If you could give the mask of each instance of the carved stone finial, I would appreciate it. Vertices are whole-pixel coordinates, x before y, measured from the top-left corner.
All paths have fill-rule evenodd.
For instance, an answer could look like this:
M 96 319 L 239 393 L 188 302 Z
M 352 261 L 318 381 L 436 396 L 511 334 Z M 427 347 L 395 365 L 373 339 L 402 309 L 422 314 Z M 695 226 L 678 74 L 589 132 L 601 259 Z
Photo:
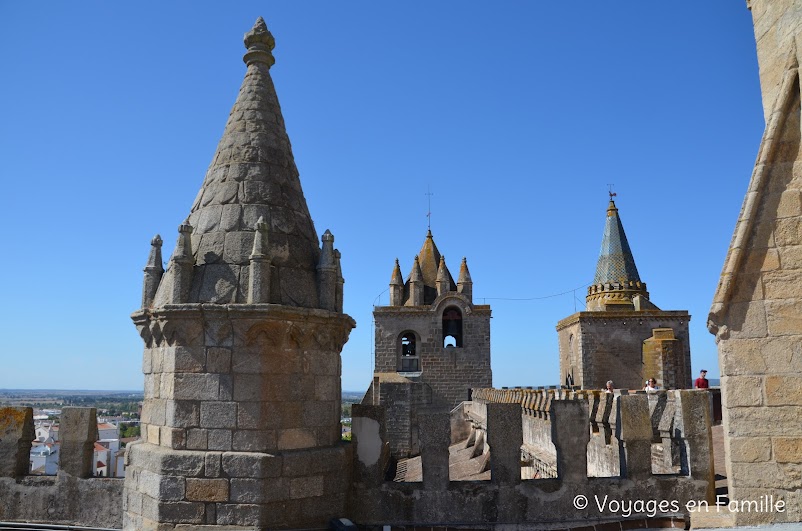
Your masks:
M 248 50 L 243 58 L 244 62 L 248 65 L 258 62 L 267 64 L 268 68 L 272 66 L 275 62 L 272 52 L 275 46 L 275 39 L 268 29 L 263 18 L 259 17 L 251 30 L 245 34 L 244 39 L 245 46 Z
M 151 243 L 152 246 L 161 248 L 163 244 L 163 241 L 159 234 L 157 234 L 152 238 Z
M 187 219 L 178 227 L 179 236 L 176 248 L 173 254 L 173 260 L 183 263 L 193 263 L 194 261 L 192 254 L 191 243 L 190 237 L 194 229 L 189 223 Z

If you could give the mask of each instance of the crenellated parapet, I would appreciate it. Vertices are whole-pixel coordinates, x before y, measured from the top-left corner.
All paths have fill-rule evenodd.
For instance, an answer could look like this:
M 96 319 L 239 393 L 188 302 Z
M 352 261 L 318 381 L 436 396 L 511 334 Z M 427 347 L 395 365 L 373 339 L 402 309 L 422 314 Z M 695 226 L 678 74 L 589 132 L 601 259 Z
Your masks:
M 123 507 L 123 479 L 92 477 L 94 445 L 98 438 L 98 434 L 95 408 L 64 407 L 59 423 L 58 473 L 54 476 L 30 475 L 30 453 L 35 434 L 32 407 L 0 407 L 0 499 L 5 501 L 0 508 L 0 520 L 7 522 L 32 522 L 54 524 L 89 526 L 107 529 L 121 527 Z
M 597 305 L 603 306 L 604 302 L 597 301 L 606 301 L 608 305 L 617 300 L 624 301 L 631 301 L 635 295 L 642 295 L 648 299 L 649 295 L 647 289 L 646 283 L 639 280 L 626 280 L 614 282 L 594 284 L 587 287 L 587 300 L 590 306 L 592 300 Z
M 436 410 L 419 412 L 421 451 L 422 482 L 387 481 L 387 469 L 391 462 L 387 449 L 387 416 L 382 406 L 353 406 L 354 473 L 354 501 L 350 509 L 353 520 L 363 525 L 418 525 L 427 524 L 473 526 L 523 525 L 568 526 L 587 521 L 620 521 L 622 516 L 608 509 L 599 510 L 594 499 L 638 500 L 666 500 L 675 504 L 656 511 L 658 516 L 686 517 L 688 502 L 712 501 L 712 459 L 707 398 L 705 392 L 688 391 L 664 392 L 658 395 L 575 392 L 559 389 L 483 389 L 473 389 L 473 400 L 448 413 Z M 672 428 L 681 446 L 682 465 L 673 475 L 654 470 L 652 453 L 655 437 L 652 419 L 672 415 Z M 596 458 L 593 439 L 599 439 L 592 426 L 607 423 L 614 434 L 609 444 L 618 447 L 620 468 L 616 474 L 591 474 L 592 460 Z M 489 481 L 459 481 L 449 476 L 450 456 L 469 451 L 489 472 Z M 551 453 L 553 461 L 537 471 L 552 471 L 551 475 L 526 476 L 520 457 L 527 458 L 529 452 Z M 574 503 L 578 495 L 591 502 L 583 508 Z M 461 442 L 453 440 L 455 432 L 468 437 Z M 531 438 L 533 426 L 540 428 L 537 440 Z M 471 427 L 467 431 L 458 427 L 460 419 Z M 675 403 L 674 410 L 665 406 L 668 401 Z M 644 517 L 635 510 L 629 517 Z

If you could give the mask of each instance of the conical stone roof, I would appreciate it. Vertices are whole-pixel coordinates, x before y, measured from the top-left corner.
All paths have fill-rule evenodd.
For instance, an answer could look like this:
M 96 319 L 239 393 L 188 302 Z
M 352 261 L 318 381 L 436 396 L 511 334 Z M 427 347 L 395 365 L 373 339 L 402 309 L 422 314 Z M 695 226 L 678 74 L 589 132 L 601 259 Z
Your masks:
M 193 227 L 192 249 L 195 260 L 189 302 L 236 303 L 246 302 L 249 258 L 253 245 L 257 221 L 262 217 L 267 225 L 270 258 L 272 265 L 270 302 L 303 307 L 319 307 L 316 286 L 316 268 L 320 252 L 316 233 L 301 186 L 291 147 L 270 72 L 274 59 L 272 53 L 274 40 L 261 17 L 245 36 L 247 71 L 224 131 L 188 219 L 188 224 Z M 154 304 L 166 301 L 161 285 Z
M 441 255 L 434 241 L 431 230 L 428 230 L 425 240 L 421 249 L 417 256 L 419 261 L 421 276 L 424 286 L 424 304 L 431 304 L 437 297 L 437 283 L 438 271 L 440 263 Z M 456 291 L 456 286 L 450 272 L 446 266 L 445 271 L 445 276 L 448 281 L 449 291 Z M 406 292 L 406 298 L 410 295 L 407 281 Z

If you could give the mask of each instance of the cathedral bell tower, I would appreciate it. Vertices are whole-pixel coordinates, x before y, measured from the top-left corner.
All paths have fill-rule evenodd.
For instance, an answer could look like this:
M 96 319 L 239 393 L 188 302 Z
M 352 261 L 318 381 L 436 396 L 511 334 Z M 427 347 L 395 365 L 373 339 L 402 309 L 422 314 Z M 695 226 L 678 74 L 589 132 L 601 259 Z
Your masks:
M 363 403 L 389 406 L 388 423 L 391 451 L 398 457 L 417 454 L 417 446 L 415 421 L 417 408 L 437 406 L 451 408 L 469 398 L 470 389 L 492 386 L 492 375 L 490 361 L 490 306 L 473 304 L 473 285 L 466 259 L 462 259 L 457 283 L 453 278 L 429 230 L 419 254 L 415 256 L 407 280 L 403 280 L 397 258 L 390 279 L 390 305 L 374 307 L 375 333 L 375 365 L 373 382 Z

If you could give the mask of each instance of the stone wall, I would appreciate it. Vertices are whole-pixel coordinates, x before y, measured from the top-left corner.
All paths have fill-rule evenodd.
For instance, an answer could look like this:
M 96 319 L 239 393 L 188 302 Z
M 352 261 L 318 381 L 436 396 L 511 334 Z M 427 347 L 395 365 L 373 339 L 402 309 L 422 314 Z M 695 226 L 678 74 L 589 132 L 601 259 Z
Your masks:
M 91 478 L 94 443 L 98 438 L 95 408 L 63 408 L 60 423 L 60 437 L 61 443 L 59 469 L 57 476 L 28 476 L 29 454 L 34 434 L 32 408 L 0 407 L 0 506 L 0 521 L 25 522 L 89 526 L 107 528 L 120 528 L 122 524 L 122 502 L 123 478 Z
M 348 316 L 319 309 L 297 308 L 272 304 L 234 305 L 183 304 L 138 311 L 133 317 L 144 343 L 145 398 L 142 415 L 143 441 L 129 449 L 126 479 L 124 529 L 140 530 L 159 525 L 161 530 L 184 524 L 290 527 L 317 526 L 344 511 L 347 486 L 348 452 L 341 440 L 340 411 L 340 351 L 354 322 Z
M 588 478 L 587 450 L 590 439 L 589 418 L 598 418 L 600 402 L 575 395 L 561 397 L 555 392 L 538 395 L 542 403 L 533 410 L 548 416 L 551 443 L 554 448 L 556 478 L 526 480 L 521 477 L 521 456 L 524 443 L 523 407 L 533 405 L 512 392 L 499 394 L 463 407 L 467 422 L 475 422 L 474 431 L 483 434 L 468 439 L 477 445 L 485 437 L 490 453 L 491 480 L 487 481 L 449 481 L 450 414 L 446 412 L 420 412 L 423 482 L 413 483 L 384 481 L 388 460 L 385 411 L 379 406 L 354 405 L 354 481 L 349 513 L 352 519 L 362 525 L 425 526 L 480 526 L 484 529 L 532 525 L 564 527 L 579 522 L 620 521 L 622 516 L 608 510 L 598 511 L 594 498 L 675 500 L 680 511 L 662 510 L 658 514 L 682 516 L 688 501 L 712 500 L 712 460 L 707 394 L 701 392 L 678 391 L 673 395 L 681 404 L 677 427 L 684 445 L 682 470 L 677 475 L 652 475 L 651 445 L 654 435 L 650 418 L 649 398 L 644 394 L 615 397 L 617 429 L 620 434 L 621 476 Z M 581 495 L 591 500 L 587 507 L 578 509 L 574 501 Z M 605 406 L 600 417 L 611 417 Z
M 800 91 L 798 42 L 802 25 L 802 3 L 798 0 L 751 0 L 748 4 L 751 8 L 754 25 L 766 128 L 710 313 L 708 327 L 717 337 L 722 381 L 722 399 L 730 499 L 751 500 L 770 495 L 785 502 L 786 511 L 739 513 L 733 516 L 739 525 L 802 520 L 802 480 L 799 475 L 802 464 L 802 311 L 802 168 L 800 164 Z
M 377 373 L 363 399 L 361 404 L 370 405 L 382 405 L 392 421 L 388 424 L 387 429 L 390 453 L 397 458 L 401 458 L 416 455 L 420 452 L 419 439 L 419 428 L 417 414 L 419 409 L 432 404 L 432 390 L 427 384 L 404 377 L 396 373 Z
M 646 379 L 654 376 L 662 388 L 691 388 L 689 325 L 690 317 L 686 311 L 645 310 L 637 311 L 578 312 L 560 321 L 557 326 L 560 355 L 561 383 L 565 384 L 567 375 L 573 372 L 573 384 L 584 389 L 603 389 L 607 380 L 613 380 L 616 388 L 641 389 Z M 674 363 L 671 379 L 662 379 L 657 375 L 644 372 L 644 341 L 653 337 L 654 329 L 672 328 L 676 344 L 672 359 Z
M 420 359 L 420 379 L 431 387 L 435 398 L 450 408 L 469 398 L 468 389 L 493 385 L 490 362 L 490 306 L 471 305 L 456 294 L 439 299 L 431 306 L 404 307 L 400 306 L 376 307 L 374 311 L 375 325 L 375 372 L 380 373 L 396 372 L 400 370 L 400 337 L 406 331 L 416 332 L 417 352 Z M 463 347 L 443 347 L 442 312 L 447 306 L 456 306 L 460 308 L 463 318 Z

